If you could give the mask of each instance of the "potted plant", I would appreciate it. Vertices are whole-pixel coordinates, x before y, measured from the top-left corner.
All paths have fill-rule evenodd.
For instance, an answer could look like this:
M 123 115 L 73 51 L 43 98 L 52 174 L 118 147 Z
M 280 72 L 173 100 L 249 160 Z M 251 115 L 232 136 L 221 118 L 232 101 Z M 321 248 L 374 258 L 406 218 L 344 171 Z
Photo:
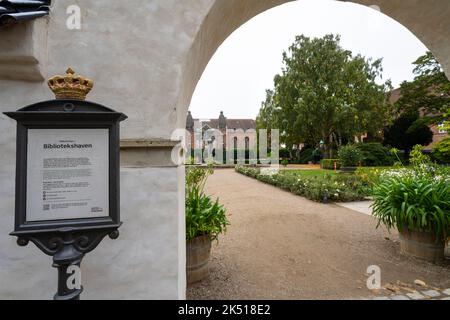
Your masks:
M 225 208 L 220 204 L 217 198 L 214 202 L 211 197 L 205 194 L 203 190 L 208 176 L 213 172 L 211 168 L 205 169 L 197 167 L 193 167 L 186 170 L 186 200 L 185 204 L 186 220 L 186 235 L 187 281 L 189 285 L 205 278 L 208 274 L 208 270 L 212 241 L 217 239 L 218 235 L 226 231 L 226 228 L 229 223 L 226 214 Z
M 356 146 L 352 145 L 348 145 L 346 146 L 342 146 L 339 150 L 338 154 L 339 158 L 339 161 L 341 165 L 341 172 L 344 173 L 352 173 L 356 171 L 357 167 L 363 159 L 362 153 L 360 151 Z
M 400 234 L 401 253 L 434 262 L 442 261 L 444 258 L 445 242 L 450 234 L 450 181 L 448 175 L 440 174 L 439 170 L 429 165 L 422 164 L 412 169 L 405 168 L 395 171 L 388 171 L 382 174 L 378 185 L 374 186 L 373 195 L 374 202 L 372 206 L 374 215 L 378 220 L 378 225 L 383 224 L 389 229 L 396 227 Z

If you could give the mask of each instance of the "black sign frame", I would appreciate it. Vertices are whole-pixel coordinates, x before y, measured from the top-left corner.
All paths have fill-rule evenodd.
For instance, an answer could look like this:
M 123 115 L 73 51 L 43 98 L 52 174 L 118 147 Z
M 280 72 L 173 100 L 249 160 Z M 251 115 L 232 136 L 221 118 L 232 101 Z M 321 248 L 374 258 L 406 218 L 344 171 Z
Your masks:
M 78 100 L 49 100 L 30 105 L 15 112 L 7 112 L 3 114 L 17 121 L 16 164 L 16 186 L 15 219 L 14 230 L 10 235 L 18 237 L 17 243 L 21 246 L 26 246 L 31 241 L 44 253 L 53 257 L 54 262 L 53 266 L 58 268 L 59 274 L 58 291 L 54 298 L 58 300 L 78 299 L 83 289 L 67 289 L 65 282 L 68 277 L 66 270 L 71 265 L 80 265 L 81 261 L 85 254 L 95 249 L 105 236 L 109 235 L 110 239 L 116 239 L 119 235 L 118 229 L 122 223 L 120 217 L 120 122 L 128 119 L 126 115 L 96 103 Z M 109 209 L 108 216 L 101 217 L 39 221 L 27 221 L 27 189 L 28 133 L 29 129 L 108 129 L 109 137 L 108 153 L 109 177 Z

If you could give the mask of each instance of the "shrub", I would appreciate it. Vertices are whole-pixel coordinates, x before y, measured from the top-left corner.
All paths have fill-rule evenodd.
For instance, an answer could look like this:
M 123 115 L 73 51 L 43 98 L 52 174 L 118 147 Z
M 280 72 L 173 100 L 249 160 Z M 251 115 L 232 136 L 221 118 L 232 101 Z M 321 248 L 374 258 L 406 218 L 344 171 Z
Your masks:
M 340 160 L 338 159 L 324 159 L 322 160 L 321 161 L 321 168 L 324 169 L 329 170 L 333 170 L 335 169 L 334 166 L 336 162 L 336 168 L 338 171 L 341 167 Z
M 431 160 L 429 156 L 424 154 L 423 151 L 423 146 L 419 145 L 417 145 L 413 147 L 413 149 L 410 154 L 410 158 L 409 160 L 410 164 L 416 167 L 422 165 L 431 163 Z
M 363 159 L 362 153 L 359 150 L 355 145 L 346 145 L 348 146 L 344 146 L 340 147 L 338 153 L 341 166 L 345 167 L 349 167 L 358 166 L 361 162 Z
M 298 159 L 298 163 L 303 164 L 308 164 L 308 163 L 313 161 L 313 155 L 314 149 L 312 148 L 304 148 L 299 152 Z
M 450 163 L 450 138 L 447 138 L 440 142 L 433 148 L 432 153 L 433 158 L 435 158 L 438 162 L 448 164 Z
M 279 153 L 279 157 L 283 159 L 290 159 L 291 156 L 289 150 L 286 148 L 280 148 Z
M 374 187 L 373 195 L 374 199 L 373 210 L 373 215 L 379 220 L 378 225 L 383 224 L 389 229 L 395 227 L 400 231 L 407 227 L 410 230 L 428 231 L 436 235 L 437 240 L 444 240 L 448 237 L 450 229 L 450 182 L 446 176 L 437 176 L 419 171 L 408 169 L 403 169 L 396 171 L 389 171 L 383 174 L 379 184 Z
M 322 151 L 320 149 L 316 148 L 317 149 L 314 149 L 312 153 L 313 159 L 313 163 L 315 164 L 320 163 L 320 159 L 321 160 L 323 156 L 322 155 Z
M 419 113 L 404 113 L 397 119 L 396 119 L 392 125 L 384 130 L 384 144 L 403 150 L 408 151 L 416 144 L 427 145 L 432 142 L 433 134 L 428 125 L 419 120 Z
M 366 168 L 360 167 L 356 170 L 356 174 L 359 178 L 370 186 L 373 186 L 379 183 L 381 174 L 385 171 L 386 171 L 386 169 L 374 168 Z
M 209 235 L 213 239 L 217 239 L 218 235 L 226 231 L 226 228 L 229 224 L 226 214 L 225 208 L 219 204 L 219 199 L 212 201 L 211 197 L 206 195 L 203 190 L 207 179 L 213 172 L 210 168 L 206 169 L 195 167 L 191 167 L 186 169 L 186 199 L 185 203 L 186 221 L 186 240 L 188 241 L 203 235 Z
M 356 145 L 356 146 L 362 155 L 362 159 L 361 164 L 364 166 L 368 166 L 372 167 L 379 166 L 390 166 L 394 164 L 394 159 L 388 148 L 383 146 L 381 143 L 371 142 L 373 143 L 364 143 Z

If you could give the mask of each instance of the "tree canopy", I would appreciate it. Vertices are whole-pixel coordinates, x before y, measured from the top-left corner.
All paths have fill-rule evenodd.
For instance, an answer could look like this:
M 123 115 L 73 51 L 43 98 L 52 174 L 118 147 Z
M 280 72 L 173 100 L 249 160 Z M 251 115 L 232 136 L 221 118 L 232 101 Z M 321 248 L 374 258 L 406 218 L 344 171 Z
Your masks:
M 395 104 L 399 113 L 415 113 L 420 112 L 422 121 L 429 124 L 441 122 L 446 118 L 445 114 L 450 112 L 450 82 L 447 78 L 441 66 L 431 52 L 427 52 L 425 55 L 421 56 L 413 63 L 415 67 L 413 72 L 416 76 L 414 81 L 408 82 L 406 81 L 401 84 L 401 97 Z
M 381 79 L 382 71 L 382 63 L 381 59 L 376 60 L 368 59 L 360 55 L 353 56 L 351 51 L 343 49 L 340 45 L 340 37 L 331 34 L 320 38 L 309 38 L 302 35 L 296 37 L 295 41 L 283 55 L 283 68 L 281 73 L 275 76 L 273 90 L 267 90 L 266 99 L 263 103 L 257 119 L 258 128 L 273 128 L 280 129 L 280 139 L 288 148 L 295 144 L 302 143 L 316 147 L 322 141 L 329 156 L 332 150 L 349 141 L 354 141 L 354 137 L 368 133 L 374 136 L 380 136 L 383 128 L 389 122 L 391 110 L 386 92 L 392 89 L 389 80 L 379 85 L 376 80 Z
M 408 152 L 416 145 L 427 145 L 433 141 L 433 134 L 428 125 L 416 122 L 419 118 L 419 114 L 408 113 L 404 113 L 389 127 L 384 130 L 384 144 Z M 416 123 L 416 125 L 412 124 Z

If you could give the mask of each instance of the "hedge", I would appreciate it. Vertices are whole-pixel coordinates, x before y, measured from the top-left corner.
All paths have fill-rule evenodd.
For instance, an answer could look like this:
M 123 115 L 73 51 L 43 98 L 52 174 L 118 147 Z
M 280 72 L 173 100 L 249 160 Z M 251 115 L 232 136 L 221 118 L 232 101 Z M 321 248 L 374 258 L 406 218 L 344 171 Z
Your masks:
M 324 169 L 329 170 L 333 170 L 335 169 L 334 166 L 336 162 L 336 168 L 338 171 L 341 167 L 341 165 L 339 159 L 324 159 L 322 160 L 321 161 L 321 168 Z

